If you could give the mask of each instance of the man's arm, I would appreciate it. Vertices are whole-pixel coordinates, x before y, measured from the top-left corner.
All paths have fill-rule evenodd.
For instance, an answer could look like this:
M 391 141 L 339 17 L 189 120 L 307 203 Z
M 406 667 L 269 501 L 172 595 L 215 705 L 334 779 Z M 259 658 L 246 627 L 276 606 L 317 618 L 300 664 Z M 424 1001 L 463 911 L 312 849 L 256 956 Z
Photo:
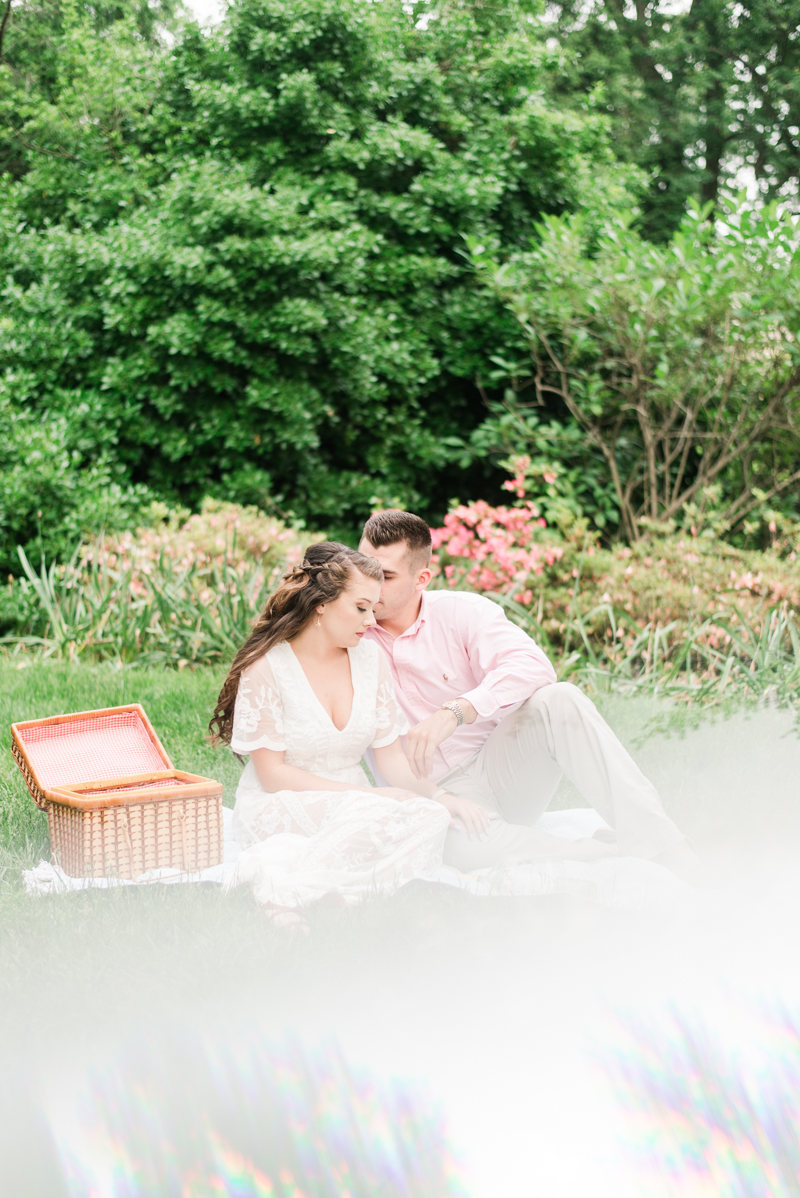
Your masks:
M 466 723 L 472 724 L 478 716 L 488 718 L 498 710 L 521 703 L 542 686 L 556 682 L 555 670 L 544 652 L 519 628 L 507 620 L 502 610 L 490 600 L 471 606 L 461 632 L 474 677 L 480 679 L 478 686 L 460 696 L 452 696 L 460 706 Z M 434 713 L 411 729 L 406 741 L 405 750 L 415 775 L 420 778 L 429 777 L 432 768 L 435 751 L 458 727 L 457 715 L 447 708 Z
M 544 652 L 524 631 L 507 619 L 502 609 L 490 600 L 472 607 L 465 634 L 466 646 L 474 677 L 480 679 L 478 686 L 464 695 L 480 717 L 488 718 L 500 709 L 520 703 L 528 698 L 541 687 L 557 682 L 555 669 Z

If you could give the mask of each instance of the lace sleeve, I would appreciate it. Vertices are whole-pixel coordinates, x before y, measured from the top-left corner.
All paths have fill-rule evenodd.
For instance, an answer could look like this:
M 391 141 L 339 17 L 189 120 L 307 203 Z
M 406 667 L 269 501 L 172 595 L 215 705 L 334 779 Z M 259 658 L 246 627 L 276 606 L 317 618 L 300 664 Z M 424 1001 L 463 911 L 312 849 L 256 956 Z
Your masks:
M 266 655 L 245 670 L 241 678 L 235 704 L 231 747 L 235 752 L 245 754 L 261 747 L 277 751 L 285 750 L 283 727 L 283 707 L 279 688 Z
M 373 749 L 383 747 L 393 743 L 397 738 L 409 731 L 409 725 L 396 697 L 390 666 L 384 653 L 376 646 L 378 658 L 378 678 L 376 708 L 376 733 L 371 745 Z

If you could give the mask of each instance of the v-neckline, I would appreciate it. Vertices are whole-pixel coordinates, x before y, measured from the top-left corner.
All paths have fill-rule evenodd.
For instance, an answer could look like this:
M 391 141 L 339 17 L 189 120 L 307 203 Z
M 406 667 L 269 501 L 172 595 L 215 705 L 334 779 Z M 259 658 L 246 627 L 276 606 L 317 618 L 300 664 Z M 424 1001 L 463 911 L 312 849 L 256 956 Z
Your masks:
M 356 706 L 356 690 L 355 675 L 350 647 L 346 649 L 350 671 L 351 686 L 353 693 L 350 715 L 344 727 L 340 729 L 334 722 L 330 714 L 324 706 L 315 691 L 292 647 L 290 642 L 286 642 L 287 648 L 307 688 L 323 715 L 337 734 L 342 735 L 348 730 L 352 722 Z

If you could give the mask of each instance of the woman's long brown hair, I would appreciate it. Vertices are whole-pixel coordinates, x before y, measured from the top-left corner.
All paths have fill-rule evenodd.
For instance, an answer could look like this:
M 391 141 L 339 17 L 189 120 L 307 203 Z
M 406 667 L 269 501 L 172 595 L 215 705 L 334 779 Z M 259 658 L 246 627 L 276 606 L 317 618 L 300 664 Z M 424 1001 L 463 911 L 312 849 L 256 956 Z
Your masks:
M 326 541 L 309 546 L 302 564 L 286 573 L 281 584 L 269 598 L 263 612 L 254 623 L 253 630 L 236 656 L 220 692 L 209 727 L 212 743 L 231 743 L 234 709 L 241 675 L 249 666 L 262 657 L 277 643 L 293 641 L 314 617 L 316 606 L 333 602 L 342 594 L 356 571 L 376 581 L 383 581 L 383 571 L 377 559 L 365 556 L 339 543 Z

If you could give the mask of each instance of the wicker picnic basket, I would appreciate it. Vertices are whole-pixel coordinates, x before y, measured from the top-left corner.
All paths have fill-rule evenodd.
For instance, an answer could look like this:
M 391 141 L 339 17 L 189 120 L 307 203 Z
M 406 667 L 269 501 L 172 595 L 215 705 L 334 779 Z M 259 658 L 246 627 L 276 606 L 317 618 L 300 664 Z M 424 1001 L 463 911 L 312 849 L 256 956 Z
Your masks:
M 51 717 L 12 725 L 12 752 L 36 805 L 47 812 L 53 860 L 71 877 L 117 876 L 129 879 L 147 871 L 167 867 L 192 873 L 223 862 L 222 784 L 174 768 L 140 704 L 113 708 Z

